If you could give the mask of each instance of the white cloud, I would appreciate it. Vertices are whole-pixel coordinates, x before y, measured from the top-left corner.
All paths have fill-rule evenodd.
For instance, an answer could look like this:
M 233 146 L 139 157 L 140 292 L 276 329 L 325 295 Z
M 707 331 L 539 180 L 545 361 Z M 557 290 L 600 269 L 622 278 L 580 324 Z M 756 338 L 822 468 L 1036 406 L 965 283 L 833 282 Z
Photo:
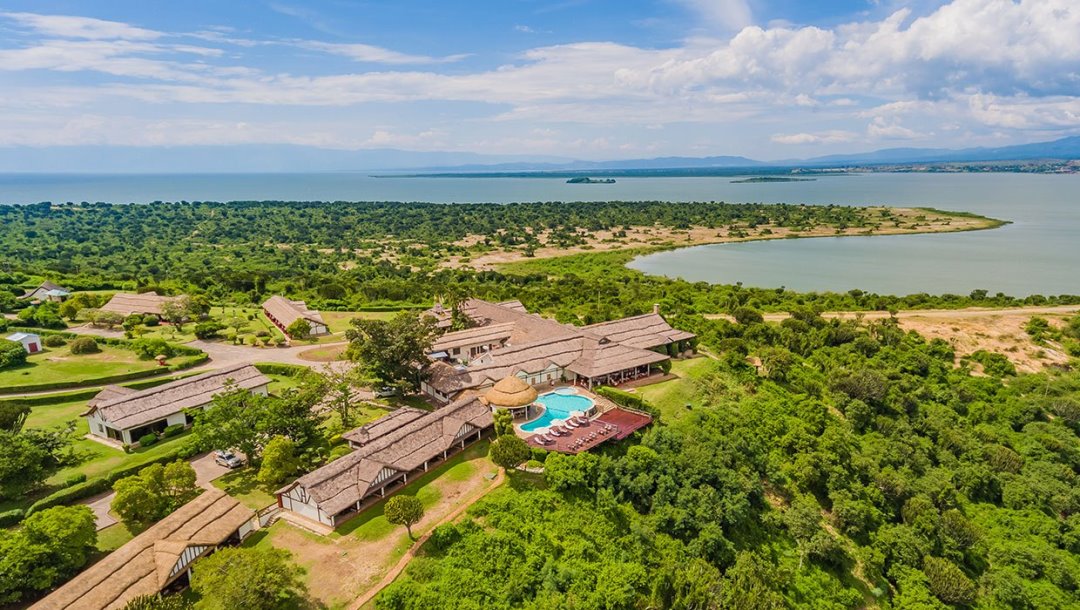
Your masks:
M 208 116 L 206 129 L 172 120 L 148 134 L 185 129 L 209 140 L 243 137 L 376 145 L 381 140 L 416 147 L 460 143 L 465 132 L 472 142 L 514 142 L 555 152 L 556 142 L 583 150 L 645 150 L 661 141 L 672 153 L 698 146 L 727 146 L 727 130 L 737 130 L 749 144 L 823 146 L 902 139 L 1007 137 L 1011 132 L 1074 133 L 1080 123 L 1080 11 L 1073 0 L 956 0 L 921 17 L 904 8 L 886 18 L 825 28 L 773 23 L 766 27 L 748 25 L 753 17 L 746 2 L 678 0 L 708 18 L 715 30 L 686 39 L 680 47 L 658 49 L 596 41 L 531 48 L 497 68 L 442 67 L 465 56 L 413 54 L 371 45 L 233 37 L 230 30 L 212 29 L 194 33 L 158 32 L 123 23 L 76 17 L 0 13 L 0 18 L 22 35 L 0 41 L 0 71 L 49 71 L 49 87 L 17 84 L 0 91 L 0 108 L 18 111 L 38 105 L 57 114 L 58 119 L 11 126 L 27 142 L 35 125 L 43 142 L 54 136 L 75 105 L 87 105 L 85 116 L 112 117 L 111 105 L 130 104 L 162 114 L 182 115 L 192 107 Z M 277 73 L 245 63 L 249 47 L 286 44 L 371 64 L 337 74 L 321 66 L 318 72 Z M 338 107 L 337 116 L 355 117 L 361 125 L 345 137 L 313 125 L 309 106 Z M 387 104 L 404 117 L 401 125 L 366 122 L 369 108 Z M 285 114 L 293 109 L 296 121 L 224 119 L 225 115 Z M 73 132 L 101 138 L 92 119 Z M 68 78 L 73 72 L 96 72 L 98 78 Z M 429 102 L 454 102 L 431 114 Z M 636 142 L 615 137 L 637 129 Z
M 852 132 L 837 130 L 817 133 L 809 133 L 777 134 L 771 137 L 771 141 L 781 144 L 790 145 L 821 144 L 826 144 L 843 143 L 855 141 L 859 136 Z
M 161 37 L 163 33 L 133 26 L 125 23 L 78 16 L 56 15 L 45 15 L 30 13 L 5 12 L 0 15 L 43 35 L 70 38 L 93 40 L 153 40 Z
M 457 54 L 439 57 L 407 54 L 376 46 L 357 43 L 329 43 L 314 41 L 298 41 L 296 45 L 307 49 L 316 50 L 341 56 L 360 62 L 378 63 L 391 65 L 414 64 L 436 64 L 457 62 L 469 56 L 465 54 Z

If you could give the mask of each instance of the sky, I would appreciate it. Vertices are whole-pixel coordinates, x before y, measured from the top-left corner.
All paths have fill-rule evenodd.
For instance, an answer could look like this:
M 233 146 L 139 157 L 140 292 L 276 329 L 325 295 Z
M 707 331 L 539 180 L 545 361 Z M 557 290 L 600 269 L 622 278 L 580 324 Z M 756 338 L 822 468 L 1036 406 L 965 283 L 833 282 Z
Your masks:
M 150 147 L 290 144 L 342 150 L 395 149 L 586 159 L 734 155 L 771 160 L 898 147 L 1002 146 L 1080 134 L 1080 3 L 1076 0 L 543 0 L 338 0 L 32 1 L 0 0 L 0 147 Z

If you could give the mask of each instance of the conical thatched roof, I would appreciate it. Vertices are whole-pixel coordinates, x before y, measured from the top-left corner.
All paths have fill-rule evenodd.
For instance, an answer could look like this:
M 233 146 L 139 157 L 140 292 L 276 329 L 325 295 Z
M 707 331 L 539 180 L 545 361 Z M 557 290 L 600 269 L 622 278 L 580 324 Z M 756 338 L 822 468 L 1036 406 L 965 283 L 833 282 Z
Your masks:
M 538 398 L 538 393 L 532 386 L 516 376 L 507 376 L 495 384 L 484 396 L 485 400 L 492 406 L 506 408 L 521 407 L 532 403 Z

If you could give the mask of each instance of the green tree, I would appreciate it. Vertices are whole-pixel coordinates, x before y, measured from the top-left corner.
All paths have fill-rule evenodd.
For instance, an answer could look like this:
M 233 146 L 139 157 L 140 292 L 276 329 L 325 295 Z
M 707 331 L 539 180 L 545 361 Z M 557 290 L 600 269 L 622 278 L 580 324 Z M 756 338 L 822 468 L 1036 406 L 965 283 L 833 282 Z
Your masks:
M 79 505 L 53 507 L 30 515 L 22 522 L 21 527 L 11 530 L 0 530 L 0 603 L 17 602 L 25 596 L 49 590 L 77 572 L 95 550 L 97 537 L 94 515 L 88 506 Z
M 48 430 L 34 429 L 15 432 L 8 430 L 0 430 L 0 447 L 4 447 L 0 454 L 0 499 L 14 498 L 22 495 L 40 486 L 54 472 L 74 459 L 71 448 L 71 427 L 59 430 Z
M 428 316 L 421 317 L 409 312 L 402 312 L 389 321 L 362 319 L 352 319 L 353 327 L 345 332 L 350 344 L 347 353 L 351 359 L 360 363 L 364 370 L 384 385 L 394 386 L 407 391 L 418 391 L 422 376 L 421 369 L 427 361 L 427 355 L 436 336 L 435 322 Z
M 931 592 L 945 603 L 963 605 L 969 605 L 975 603 L 977 590 L 976 585 L 965 575 L 963 571 L 950 561 L 932 556 L 924 557 L 923 571 L 926 575 Z
M 299 462 L 296 456 L 295 445 L 291 438 L 281 436 L 274 436 L 266 445 L 263 451 L 263 459 L 257 477 L 259 483 L 265 486 L 269 486 L 279 483 L 299 468 Z
M 513 434 L 505 434 L 498 437 L 490 444 L 489 457 L 495 464 L 505 469 L 511 469 L 515 468 L 530 458 L 531 452 L 528 445 L 525 441 Z
M 194 412 L 195 420 L 192 427 L 191 442 L 202 451 L 223 450 L 237 450 L 243 453 L 252 464 L 256 465 L 260 462 L 264 439 L 261 433 L 267 409 L 267 403 L 275 399 L 252 393 L 246 389 L 237 388 L 228 390 L 214 396 L 209 406 L 204 410 Z
M 494 427 L 494 432 L 497 437 L 513 433 L 513 419 L 512 415 L 508 410 L 502 409 L 498 409 L 493 413 Z
M 14 401 L 0 401 L 0 431 L 5 431 L 13 433 L 17 433 L 21 430 L 26 419 L 31 412 L 31 408 L 26 404 Z
M 117 513 L 125 523 L 142 525 L 158 521 L 198 495 L 195 471 L 188 462 L 177 461 L 166 465 L 154 464 L 140 470 L 138 474 L 120 479 L 113 484 L 115 495 L 110 508 Z
M 289 605 L 307 593 L 302 579 L 303 569 L 290 562 L 291 555 L 288 551 L 275 548 L 259 548 L 231 547 L 222 549 L 194 562 L 191 589 L 200 596 L 198 608 L 208 610 L 276 610 Z
M 384 514 L 388 522 L 392 524 L 405 526 L 410 539 L 413 539 L 411 527 L 422 519 L 424 514 L 424 507 L 420 500 L 414 496 L 404 495 L 399 494 L 392 497 L 387 501 L 384 510 Z
M 306 319 L 300 318 L 289 324 L 285 331 L 292 339 L 305 339 L 311 334 L 311 325 Z
M 745 551 L 737 555 L 735 563 L 726 573 L 720 588 L 719 607 L 725 610 L 741 610 L 747 608 L 753 608 L 757 610 L 780 610 L 786 607 L 783 596 L 774 588 L 780 583 L 774 567 L 756 553 Z

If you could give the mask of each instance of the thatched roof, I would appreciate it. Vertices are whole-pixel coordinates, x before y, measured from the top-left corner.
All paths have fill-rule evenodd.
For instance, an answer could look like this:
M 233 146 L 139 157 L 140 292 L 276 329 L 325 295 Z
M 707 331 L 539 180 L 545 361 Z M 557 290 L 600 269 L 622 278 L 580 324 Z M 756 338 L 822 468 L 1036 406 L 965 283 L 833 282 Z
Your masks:
M 158 315 L 163 315 L 162 307 L 167 303 L 175 301 L 182 297 L 175 297 L 159 295 L 155 292 L 148 292 L 139 294 L 123 293 L 117 293 L 99 310 L 118 313 L 126 317 L 134 313 Z
M 185 409 L 201 407 L 210 403 L 215 395 L 223 392 L 229 387 L 249 390 L 267 385 L 272 381 L 251 365 L 241 364 L 175 381 L 136 392 L 121 393 L 108 389 L 101 391 L 110 393 L 114 396 L 107 400 L 98 401 L 96 396 L 85 415 L 97 412 L 101 418 L 121 429 L 128 429 L 162 419 Z
M 341 435 L 346 440 L 359 445 L 364 445 L 409 423 L 426 415 L 427 411 L 410 407 L 400 407 L 389 414 L 353 430 L 347 432 Z
M 498 407 L 511 408 L 529 405 L 537 399 L 538 393 L 532 386 L 516 376 L 508 376 L 497 382 L 484 395 L 484 400 L 490 405 Z
M 30 608 L 34 610 L 109 610 L 120 609 L 137 596 L 157 593 L 170 583 L 169 574 L 176 565 L 182 553 L 190 546 L 218 546 L 243 525 L 254 518 L 254 512 L 221 490 L 213 489 L 205 492 L 84 571 Z
M 586 377 L 596 377 L 666 360 L 667 356 L 649 350 L 677 341 L 691 339 L 694 334 L 672 328 L 657 312 L 584 327 L 562 324 L 525 311 L 520 302 L 493 303 L 477 299 L 469 299 L 462 304 L 462 312 L 475 322 L 479 327 L 445 335 L 433 349 L 443 352 L 445 346 L 485 337 L 508 337 L 502 345 L 473 359 L 467 366 L 436 362 L 428 368 L 428 385 L 450 395 L 463 389 L 481 389 L 522 371 L 535 374 L 555 367 L 565 369 Z
M 695 335 L 686 331 L 674 329 L 656 312 L 585 326 L 586 330 L 605 337 L 611 341 L 632 347 L 651 349 L 679 341 L 693 339 Z
M 509 339 L 513 332 L 515 326 L 512 322 L 482 326 L 447 333 L 438 338 L 434 343 L 431 349 L 435 351 L 448 351 L 457 348 L 479 345 L 486 345 L 499 344 Z
M 276 295 L 269 298 L 263 305 L 263 309 L 286 328 L 299 319 L 304 319 L 313 324 L 317 324 L 325 327 L 326 323 L 319 312 L 309 309 L 304 301 L 293 301 L 281 296 Z
M 44 281 L 37 287 L 27 291 L 21 296 L 17 298 L 23 299 L 30 298 L 40 293 L 44 293 L 46 294 L 53 291 L 57 291 L 65 295 L 70 294 L 70 290 L 54 283 L 49 280 Z
M 276 493 L 285 493 L 297 486 L 302 487 L 327 514 L 334 515 L 347 509 L 377 489 L 374 480 L 385 467 L 400 472 L 409 472 L 440 456 L 444 450 L 448 450 L 465 434 L 491 426 L 493 422 L 490 409 L 474 396 L 469 396 L 394 428 L 379 437 L 373 437 L 362 447 L 304 476 Z M 380 424 L 378 420 L 370 425 Z
M 92 409 L 104 403 L 126 396 L 136 393 L 136 390 L 116 385 L 108 385 L 103 387 L 101 391 L 88 401 L 87 407 Z

